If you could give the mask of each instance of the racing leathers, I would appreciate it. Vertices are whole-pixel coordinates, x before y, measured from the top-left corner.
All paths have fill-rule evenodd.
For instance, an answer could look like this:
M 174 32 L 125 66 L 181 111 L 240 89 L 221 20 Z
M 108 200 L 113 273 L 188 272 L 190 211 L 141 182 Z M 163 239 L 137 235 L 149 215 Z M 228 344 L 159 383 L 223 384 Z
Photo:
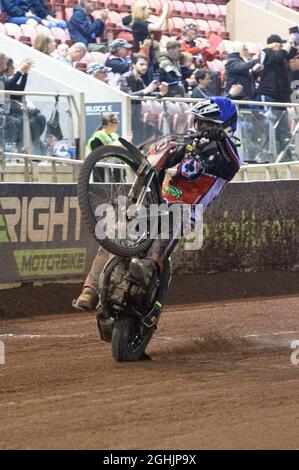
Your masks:
M 203 139 L 194 142 L 192 149 L 188 146 L 181 147 L 177 147 L 169 151 L 165 165 L 165 169 L 178 165 L 175 175 L 169 177 L 163 185 L 162 191 L 164 199 L 170 205 L 174 203 L 179 203 L 189 205 L 193 209 L 197 203 L 203 205 L 203 212 L 224 189 L 227 183 L 233 178 L 240 168 L 241 160 L 237 148 L 237 139 L 235 144 L 221 128 L 211 128 L 206 131 Z M 163 260 L 170 255 L 179 240 L 175 239 L 164 240 L 160 237 L 154 241 L 145 258 L 152 258 L 159 264 L 161 271 L 163 268 Z M 194 216 L 193 223 L 199 222 L 196 218 L 197 212 L 194 210 Z

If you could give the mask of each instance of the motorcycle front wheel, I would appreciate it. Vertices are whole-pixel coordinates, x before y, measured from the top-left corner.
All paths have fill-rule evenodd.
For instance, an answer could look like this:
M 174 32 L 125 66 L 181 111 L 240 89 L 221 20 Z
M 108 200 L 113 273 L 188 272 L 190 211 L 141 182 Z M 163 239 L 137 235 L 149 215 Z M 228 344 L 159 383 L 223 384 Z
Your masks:
M 121 315 L 114 323 L 112 335 L 112 355 L 117 362 L 130 362 L 142 360 L 145 356 L 145 350 L 155 330 L 155 327 L 148 328 L 141 324 L 137 317 L 130 315 Z

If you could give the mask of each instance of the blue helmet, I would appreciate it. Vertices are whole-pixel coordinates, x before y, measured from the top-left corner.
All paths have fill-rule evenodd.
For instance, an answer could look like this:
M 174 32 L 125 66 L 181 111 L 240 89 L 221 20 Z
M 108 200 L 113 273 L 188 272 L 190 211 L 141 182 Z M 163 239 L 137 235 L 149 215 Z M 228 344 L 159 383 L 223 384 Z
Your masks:
M 237 128 L 237 117 L 238 119 L 237 109 L 235 105 L 229 98 L 223 97 L 212 97 L 205 100 L 202 100 L 195 104 L 191 109 L 191 113 L 198 119 L 204 121 L 214 122 L 220 124 L 225 129 L 230 128 L 234 133 Z
M 224 97 L 214 97 L 210 99 L 219 106 L 220 112 L 219 120 L 223 121 L 222 122 L 222 127 L 225 129 L 230 128 L 234 132 L 236 131 L 237 127 L 238 114 L 236 105 L 231 101 L 231 99 Z

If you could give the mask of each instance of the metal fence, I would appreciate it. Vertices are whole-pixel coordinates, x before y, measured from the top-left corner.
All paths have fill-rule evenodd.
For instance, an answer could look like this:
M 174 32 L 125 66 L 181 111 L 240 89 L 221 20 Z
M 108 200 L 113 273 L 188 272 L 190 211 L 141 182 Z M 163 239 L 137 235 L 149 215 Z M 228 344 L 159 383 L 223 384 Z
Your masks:
M 249 101 L 235 101 L 239 115 L 237 135 L 241 141 L 241 151 L 244 161 L 250 163 L 274 163 L 299 160 L 299 104 Z M 190 112 L 190 105 L 197 103 L 199 99 L 171 98 L 157 99 L 153 97 L 132 97 L 132 129 L 135 143 L 138 144 L 147 139 L 168 133 L 185 133 L 192 125 L 192 116 Z
M 80 154 L 84 155 L 85 145 L 84 137 L 85 133 L 85 109 L 79 109 L 73 96 L 65 93 L 41 93 L 8 91 L 0 90 L 0 154 L 8 160 L 7 153 L 77 158 Z M 13 159 L 12 164 L 17 160 Z M 82 116 L 84 121 L 82 126 Z

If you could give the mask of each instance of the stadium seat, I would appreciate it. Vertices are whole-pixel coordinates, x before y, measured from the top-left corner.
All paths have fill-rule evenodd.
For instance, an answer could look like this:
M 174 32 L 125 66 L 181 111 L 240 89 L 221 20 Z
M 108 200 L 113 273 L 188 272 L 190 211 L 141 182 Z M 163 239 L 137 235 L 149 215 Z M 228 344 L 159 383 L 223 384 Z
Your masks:
M 20 27 L 20 26 L 17 25 L 12 23 L 5 23 L 5 28 L 6 34 L 17 39 L 19 39 L 19 37 L 23 35 L 23 33 Z
M 90 52 L 86 52 L 86 53 L 82 59 L 80 61 L 80 65 L 85 64 L 89 65 L 89 64 L 94 62 L 94 59 L 91 53 Z
M 216 34 L 221 35 L 222 32 L 224 32 L 224 29 L 222 25 L 219 21 L 211 20 L 208 21 L 208 22 L 210 29 L 211 33 L 215 33 Z
M 204 19 L 208 19 L 209 15 L 209 11 L 207 5 L 203 3 L 196 3 L 197 13 L 198 13 L 197 17 L 200 18 Z
M 174 116 L 173 131 L 178 134 L 185 133 L 189 130 L 188 129 L 192 128 L 193 122 L 193 117 L 190 110 L 190 106 L 186 103 L 181 102 L 176 104 L 178 111 L 178 113 Z
M 53 35 L 50 28 L 47 27 L 41 24 L 38 24 L 35 28 L 38 34 L 44 34 L 50 37 L 53 37 Z
M 161 130 L 162 126 L 163 116 L 163 106 L 160 102 L 156 101 L 151 101 L 150 104 L 150 111 L 143 117 L 147 117 L 146 118 L 145 122 L 160 130 Z
M 56 27 L 52 27 L 54 28 L 51 28 L 52 34 L 55 40 L 60 40 L 63 44 L 67 39 L 67 37 L 64 30 L 60 28 Z
M 221 13 L 219 8 L 218 5 L 210 3 L 206 5 L 208 6 L 207 7 L 209 12 L 209 19 L 213 19 L 218 20 L 220 19 Z
M 90 54 L 94 62 L 104 65 L 106 61 L 108 55 L 100 52 L 91 52 Z
M 87 65 L 86 63 L 78 62 L 75 64 L 75 68 L 81 71 L 86 73 L 87 69 Z
M 119 12 L 122 13 L 131 13 L 132 9 L 132 4 L 131 0 L 122 0 L 122 4 L 120 5 Z
M 153 14 L 159 16 L 161 14 L 162 10 L 162 5 L 160 1 L 158 0 L 149 0 L 148 2 L 153 12 Z
M 34 40 L 37 34 L 37 31 L 34 26 L 29 25 L 25 24 L 24 24 L 20 26 L 20 27 L 22 31 L 22 35 L 27 36 L 28 36 L 31 38 L 31 42 L 33 45 L 34 41 Z
M 185 25 L 184 19 L 179 17 L 173 17 L 172 19 L 168 20 L 168 30 L 170 35 L 173 36 L 181 35 L 182 29 Z
M 210 27 L 207 21 L 198 19 L 196 22 L 197 26 L 198 24 L 199 36 L 205 37 L 209 38 L 208 37 L 210 33 Z
M 8 16 L 6 13 L 2 12 L 0 12 L 0 23 L 6 24 L 5 23 L 7 22 Z
M 169 17 L 171 18 L 174 16 L 184 18 L 186 13 L 185 5 L 184 2 L 180 1 L 172 1 L 170 2 Z
M 197 9 L 195 4 L 189 1 L 188 2 L 184 2 L 185 12 L 185 18 L 192 18 L 194 19 L 199 18 Z

